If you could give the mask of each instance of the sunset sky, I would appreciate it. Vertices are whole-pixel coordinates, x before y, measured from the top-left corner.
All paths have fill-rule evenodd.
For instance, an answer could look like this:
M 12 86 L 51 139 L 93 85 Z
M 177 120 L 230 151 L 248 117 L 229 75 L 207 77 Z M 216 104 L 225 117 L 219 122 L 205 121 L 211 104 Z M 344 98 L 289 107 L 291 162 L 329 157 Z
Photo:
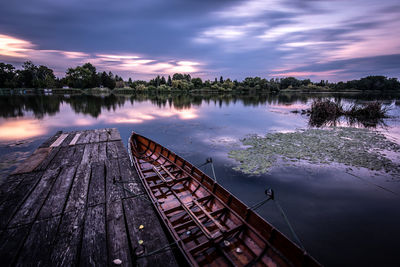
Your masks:
M 36 65 L 43 64 L 53 68 L 58 76 L 63 76 L 67 68 L 91 61 L 99 70 L 110 70 L 126 78 L 147 79 L 159 74 L 164 75 L 180 72 L 211 79 L 220 75 L 240 80 L 248 76 L 274 77 L 293 76 L 315 80 L 326 79 L 333 81 L 353 79 L 369 75 L 383 75 L 391 77 L 400 77 L 400 4 L 398 0 L 330 0 L 253 0 L 245 1 L 173 0 L 165 1 L 157 0 L 135 1 L 120 0 L 116 1 L 94 0 L 18 0 L 20 1 L 0 1 L 0 61 L 20 66 L 23 61 L 32 60 Z

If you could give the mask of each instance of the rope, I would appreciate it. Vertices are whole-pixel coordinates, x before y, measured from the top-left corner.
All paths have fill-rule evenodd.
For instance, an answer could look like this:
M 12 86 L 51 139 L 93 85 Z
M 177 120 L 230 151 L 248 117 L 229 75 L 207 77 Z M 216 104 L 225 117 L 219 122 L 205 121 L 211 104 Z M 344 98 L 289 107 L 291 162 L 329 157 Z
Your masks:
M 213 176 L 215 181 L 217 182 L 217 180 L 213 164 L 212 158 L 210 157 L 206 159 L 206 162 L 196 167 L 198 168 L 202 167 L 208 164 L 212 164 L 211 165 Z
M 267 198 L 257 203 L 250 207 L 251 210 L 255 210 L 259 208 L 264 205 L 264 204 L 270 200 L 273 200 L 277 207 L 281 215 L 285 221 L 289 228 L 293 236 L 302 249 L 305 251 L 305 248 L 297 235 L 294 230 L 287 216 L 282 207 L 279 203 L 275 198 L 274 196 L 274 192 L 272 189 L 268 189 L 264 191 L 267 196 Z
M 250 207 L 251 210 L 255 210 L 259 208 L 264 205 L 264 204 L 270 200 L 272 199 L 270 198 L 266 198 L 268 199 L 265 199 L 261 201 Z
M 274 199 L 274 202 L 279 210 L 282 216 L 286 222 L 292 234 L 302 249 L 305 251 L 305 248 L 297 235 L 294 230 L 291 224 L 290 223 L 288 218 L 285 213 L 283 209 L 277 200 Z
M 369 181 L 358 176 L 349 172 L 346 169 L 346 173 L 353 176 L 354 177 L 361 180 L 362 181 L 370 184 L 378 188 L 393 194 L 399 197 L 400 197 L 400 195 L 399 194 L 395 192 L 390 190 L 390 189 L 384 187 Z
M 202 164 L 196 167 L 198 168 L 202 167 L 208 164 L 210 162 L 206 162 Z
M 217 181 L 216 175 L 214 169 L 213 162 L 211 162 L 211 166 L 214 178 L 214 179 L 217 183 Z

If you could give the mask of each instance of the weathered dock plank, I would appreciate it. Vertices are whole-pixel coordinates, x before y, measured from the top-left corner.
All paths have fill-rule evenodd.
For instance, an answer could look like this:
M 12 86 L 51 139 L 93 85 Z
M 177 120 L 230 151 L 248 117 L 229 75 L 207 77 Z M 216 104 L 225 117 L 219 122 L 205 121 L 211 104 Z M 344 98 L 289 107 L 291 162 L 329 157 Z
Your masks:
M 60 172 L 61 168 L 51 169 L 46 170 L 41 179 L 31 194 L 27 197 L 22 205 L 18 210 L 14 216 L 10 223 L 11 226 L 15 226 L 23 224 L 33 223 L 36 217 L 47 197 L 52 187 Z
M 106 142 L 108 139 L 108 133 L 106 129 L 101 129 L 100 132 L 99 141 L 102 142 Z
M 88 191 L 91 174 L 91 165 L 85 163 L 78 166 L 76 173 L 74 182 L 71 189 L 68 200 L 66 205 L 65 212 L 69 212 L 85 208 L 88 196 Z
M 81 162 L 84 163 L 97 162 L 98 152 L 98 144 L 87 144 L 85 146 Z
M 0 234 L 0 257 L 2 266 L 11 266 L 15 260 L 17 256 L 18 252 L 23 245 L 26 237 L 29 233 L 31 227 L 29 224 L 24 226 L 15 228 L 11 228 L 4 231 Z
M 90 142 L 91 143 L 99 143 L 100 137 L 100 130 L 94 130 L 91 135 Z
M 144 257 L 146 253 L 159 249 L 167 245 L 168 241 L 158 219 L 156 213 L 147 197 L 136 172 L 130 164 L 128 155 L 117 129 L 101 129 L 65 133 L 58 132 L 47 140 L 11 175 L 0 186 L 0 261 L 2 266 L 113 266 L 115 260 L 123 261 L 121 266 L 178 266 L 171 250 Z M 141 256 L 137 253 L 143 246 L 139 244 L 139 240 L 143 240 L 146 249 Z M 143 225 L 143 229 L 138 228 Z
M 65 213 L 60 224 L 55 243 L 54 243 L 50 258 L 50 266 L 75 266 L 78 259 L 79 251 L 83 228 L 85 213 L 85 209 L 78 209 L 71 212 Z
M 110 128 L 112 129 L 108 129 L 109 137 L 108 136 L 108 141 L 116 141 L 121 140 L 121 138 L 120 134 L 116 128 Z
M 44 204 L 40 211 L 38 219 L 41 219 L 53 217 L 61 214 L 65 206 L 66 200 L 70 191 L 70 189 L 74 179 L 76 170 L 76 165 L 71 167 L 67 167 L 63 168 L 53 186 L 51 191 Z
M 57 237 L 56 233 L 58 225 L 60 220 L 60 216 L 56 216 L 45 220 L 40 221 L 36 221 L 33 225 L 31 230 L 21 249 L 16 262 L 16 266 L 34 266 L 38 265 L 43 266 L 50 266 L 50 254 L 52 250 L 54 241 Z M 35 265 L 32 261 L 37 262 Z
M 89 207 L 88 209 L 84 227 L 84 232 L 82 240 L 82 248 L 80 252 L 80 266 L 106 266 L 108 261 L 107 250 L 107 238 L 105 220 L 105 204 L 98 204 L 100 205 Z
M 75 143 L 78 144 L 85 144 L 89 143 L 91 134 L 90 135 L 90 131 L 83 131 L 80 136 L 77 142 Z
M 51 148 L 39 148 L 25 161 L 20 165 L 19 165 L 13 173 L 13 174 L 24 173 L 32 172 L 35 168 L 39 166 L 48 155 L 51 151 Z
M 8 224 L 12 217 L 15 213 L 20 207 L 24 201 L 29 195 L 31 191 L 35 188 L 41 177 L 44 172 L 33 173 L 20 175 L 17 175 L 23 179 L 21 181 L 15 189 L 7 192 L 3 192 L 2 198 L 3 200 L 0 205 L 0 229 L 5 228 Z
M 89 188 L 88 197 L 88 206 L 92 206 L 105 203 L 105 168 L 104 163 L 98 162 L 92 164 L 91 177 Z
M 107 203 L 109 203 L 117 201 L 121 199 L 124 195 L 124 193 L 122 187 L 123 181 L 121 181 L 121 178 L 117 159 L 110 159 L 105 161 L 106 179 L 106 199 Z
M 52 148 L 50 152 L 46 158 L 35 168 L 35 171 L 42 170 L 46 170 L 48 166 L 52 161 L 58 153 L 60 149 L 60 147 L 55 147 L 57 148 Z
M 39 148 L 44 147 L 49 147 L 54 141 L 58 139 L 58 138 L 62 133 L 62 131 L 58 131 L 55 135 L 50 137 L 43 143 L 39 146 Z
M 52 147 L 56 147 L 60 146 L 63 141 L 67 138 L 69 134 L 62 134 L 49 146 Z
M 71 144 L 71 146 L 76 144 L 78 140 L 81 135 L 81 133 L 76 133 L 73 138 L 69 144 L 70 146 Z
M 124 263 L 124 266 L 132 266 L 132 261 L 130 253 L 130 249 L 128 241 L 128 236 L 126 231 L 125 220 L 121 201 L 114 202 L 108 203 L 106 213 L 107 211 L 107 235 L 109 259 L 108 265 L 113 265 L 113 261 L 119 259 Z

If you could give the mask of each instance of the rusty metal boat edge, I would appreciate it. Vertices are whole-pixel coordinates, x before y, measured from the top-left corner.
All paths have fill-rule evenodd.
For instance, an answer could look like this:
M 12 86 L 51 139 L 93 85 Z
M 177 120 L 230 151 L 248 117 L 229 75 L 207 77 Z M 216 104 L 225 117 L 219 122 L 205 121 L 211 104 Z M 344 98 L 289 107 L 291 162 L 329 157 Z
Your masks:
M 163 222 L 189 264 L 194 266 L 322 266 L 315 259 L 270 224 L 232 194 L 192 164 L 175 153 L 154 141 L 136 133 L 133 131 L 128 141 L 128 147 L 131 164 L 135 166 L 145 190 Z

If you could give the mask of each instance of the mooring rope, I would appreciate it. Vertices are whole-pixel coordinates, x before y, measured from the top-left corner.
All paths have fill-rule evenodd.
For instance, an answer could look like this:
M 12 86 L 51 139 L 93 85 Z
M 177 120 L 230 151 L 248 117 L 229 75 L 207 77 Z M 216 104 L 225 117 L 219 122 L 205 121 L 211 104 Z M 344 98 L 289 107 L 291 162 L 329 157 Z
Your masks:
M 269 201 L 269 200 L 273 200 L 277 207 L 281 215 L 285 221 L 289 228 L 292 234 L 296 241 L 303 250 L 305 251 L 305 247 L 303 245 L 301 241 L 294 230 L 287 216 L 282 207 L 276 199 L 275 200 L 274 192 L 272 189 L 268 189 L 264 191 L 267 196 L 267 198 L 257 203 L 250 207 L 251 210 L 255 210 L 259 208 Z
M 196 167 L 198 168 L 202 167 L 208 164 L 212 164 L 211 165 L 213 176 L 215 181 L 217 182 L 217 180 L 213 164 L 213 161 L 211 157 L 210 157 L 206 159 L 206 162 Z
M 346 172 L 346 173 L 353 176 L 354 177 L 372 185 L 378 188 L 393 194 L 399 197 L 400 197 L 400 193 L 399 195 L 397 192 L 392 191 L 389 189 L 374 183 L 360 177 L 347 171 Z
M 257 203 L 250 207 L 251 210 L 255 210 L 259 208 L 265 204 L 267 202 L 273 198 L 268 198 L 266 199 L 265 199 Z
M 304 246 L 297 235 L 288 218 L 282 207 L 277 200 L 273 199 L 282 216 L 286 222 L 292 234 L 300 246 L 305 252 L 306 250 Z

